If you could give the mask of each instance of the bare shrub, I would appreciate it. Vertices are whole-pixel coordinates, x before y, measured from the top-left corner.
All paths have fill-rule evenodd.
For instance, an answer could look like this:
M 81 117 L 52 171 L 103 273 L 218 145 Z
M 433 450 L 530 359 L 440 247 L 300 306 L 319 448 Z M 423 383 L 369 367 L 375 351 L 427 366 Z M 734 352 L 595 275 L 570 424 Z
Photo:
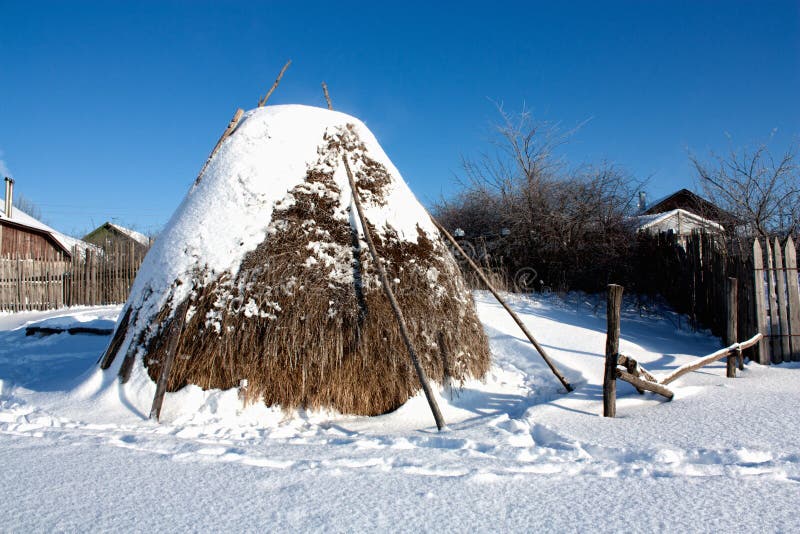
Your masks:
M 461 180 L 462 191 L 455 197 L 441 201 L 435 208 L 436 215 L 447 228 L 463 228 L 467 239 L 483 238 L 489 242 L 493 259 L 501 258 L 509 280 L 522 268 L 533 268 L 539 276 L 539 288 L 600 290 L 609 281 L 623 282 L 627 277 L 630 269 L 627 259 L 635 244 L 634 231 L 627 217 L 634 213 L 636 192 L 642 185 L 615 165 L 606 162 L 569 169 L 555 153 L 556 149 L 567 142 L 572 132 L 562 132 L 557 125 L 537 121 L 526 111 L 511 115 L 499 107 L 501 118 L 492 141 L 492 151 L 481 154 L 476 160 L 464 159 Z

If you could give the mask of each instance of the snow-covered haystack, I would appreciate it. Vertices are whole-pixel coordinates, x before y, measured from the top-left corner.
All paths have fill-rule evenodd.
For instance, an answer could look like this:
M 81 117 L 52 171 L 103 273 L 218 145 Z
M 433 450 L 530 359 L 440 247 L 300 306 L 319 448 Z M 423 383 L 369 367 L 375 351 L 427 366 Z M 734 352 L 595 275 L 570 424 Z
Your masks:
M 166 389 L 173 392 L 191 383 L 205 389 L 240 388 L 246 399 L 289 408 L 331 408 L 347 413 L 374 415 L 396 409 L 421 388 L 360 229 L 342 159 L 345 154 L 354 174 L 367 219 L 427 376 L 440 383 L 484 376 L 489 366 L 489 348 L 471 297 L 456 264 L 432 222 L 366 126 L 351 116 L 323 109 L 293 105 L 260 108 L 246 113 L 233 134 L 225 141 L 200 180 L 188 194 L 145 259 L 121 317 L 120 324 L 104 361 L 127 381 L 158 380 L 175 311 L 185 300 L 189 308 Z

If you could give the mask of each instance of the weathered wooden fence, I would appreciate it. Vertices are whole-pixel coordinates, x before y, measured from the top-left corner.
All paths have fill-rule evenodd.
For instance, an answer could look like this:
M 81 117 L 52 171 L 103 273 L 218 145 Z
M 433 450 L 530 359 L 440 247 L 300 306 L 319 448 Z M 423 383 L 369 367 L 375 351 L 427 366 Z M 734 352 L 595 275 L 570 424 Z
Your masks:
M 732 241 L 707 233 L 698 232 L 679 240 L 675 235 L 665 234 L 647 239 L 643 255 L 645 263 L 642 267 L 652 273 L 652 285 L 649 289 L 663 294 L 678 312 L 687 313 L 695 326 L 709 328 L 715 335 L 726 337 L 728 308 L 726 286 L 728 277 L 738 280 L 736 328 L 740 337 L 747 339 L 759 333 L 765 335 L 760 343 L 747 351 L 746 356 L 761 363 L 780 363 L 786 361 L 800 361 L 800 293 L 795 246 L 791 236 L 782 243 L 776 238 Z
M 130 245 L 116 242 L 99 249 L 89 249 L 85 251 L 73 249 L 71 258 L 65 255 L 49 260 L 0 258 L 0 311 L 15 311 L 44 310 L 77 305 L 97 305 L 123 303 L 127 298 L 134 279 L 143 259 L 145 252 Z

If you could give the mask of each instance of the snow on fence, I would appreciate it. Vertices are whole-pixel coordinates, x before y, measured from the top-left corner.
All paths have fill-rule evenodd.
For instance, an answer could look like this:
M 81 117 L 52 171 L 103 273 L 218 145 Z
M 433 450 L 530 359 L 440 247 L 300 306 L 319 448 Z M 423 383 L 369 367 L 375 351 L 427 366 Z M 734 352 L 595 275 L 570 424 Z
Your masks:
M 0 311 L 21 311 L 54 309 L 67 306 L 116 304 L 125 302 L 145 253 L 133 245 L 116 242 L 101 248 L 94 248 L 83 251 L 77 248 L 72 249 L 72 256 L 61 255 L 52 260 L 0 258 Z

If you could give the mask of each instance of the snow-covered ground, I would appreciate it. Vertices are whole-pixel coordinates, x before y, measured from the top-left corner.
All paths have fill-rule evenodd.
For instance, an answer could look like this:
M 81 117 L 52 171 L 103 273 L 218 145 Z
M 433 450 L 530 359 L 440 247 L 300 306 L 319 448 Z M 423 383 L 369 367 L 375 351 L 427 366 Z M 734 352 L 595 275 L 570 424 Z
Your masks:
M 466 384 L 460 394 L 439 399 L 450 430 L 437 434 L 423 397 L 419 395 L 393 414 L 372 418 L 320 413 L 291 413 L 255 405 L 242 410 L 235 392 L 204 393 L 194 388 L 167 395 L 161 425 L 145 420 L 153 392 L 112 389 L 95 365 L 109 337 L 61 334 L 47 337 L 25 336 L 26 324 L 68 325 L 79 322 L 102 328 L 114 324 L 119 307 L 90 308 L 0 316 L 0 531 L 170 530 L 465 531 L 578 531 L 798 531 L 800 522 L 800 364 L 763 367 L 750 362 L 737 380 L 726 379 L 723 361 L 674 382 L 676 397 L 669 404 L 619 383 L 618 418 L 601 418 L 605 317 L 594 313 L 595 307 L 573 295 L 572 301 L 516 299 L 513 305 L 577 389 L 568 396 L 492 297 L 477 293 L 478 311 L 491 340 L 496 365 L 485 382 Z M 621 349 L 658 375 L 720 347 L 718 338 L 678 330 L 670 320 L 643 317 L 631 310 L 623 316 Z

